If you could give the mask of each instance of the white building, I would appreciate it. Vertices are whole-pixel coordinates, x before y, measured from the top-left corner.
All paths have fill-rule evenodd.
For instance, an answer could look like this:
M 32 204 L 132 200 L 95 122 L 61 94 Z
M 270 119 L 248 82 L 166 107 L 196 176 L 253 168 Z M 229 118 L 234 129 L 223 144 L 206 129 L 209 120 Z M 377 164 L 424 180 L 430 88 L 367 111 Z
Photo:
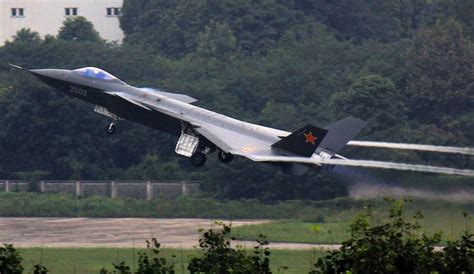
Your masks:
M 121 41 L 124 35 L 119 26 L 118 16 L 120 16 L 123 0 L 0 0 L 0 46 L 4 44 L 6 40 L 11 40 L 16 33 L 23 28 L 28 28 L 39 33 L 42 36 L 49 35 L 56 35 L 67 17 L 82 16 L 93 23 L 94 27 L 100 34 L 102 38 L 111 41 Z

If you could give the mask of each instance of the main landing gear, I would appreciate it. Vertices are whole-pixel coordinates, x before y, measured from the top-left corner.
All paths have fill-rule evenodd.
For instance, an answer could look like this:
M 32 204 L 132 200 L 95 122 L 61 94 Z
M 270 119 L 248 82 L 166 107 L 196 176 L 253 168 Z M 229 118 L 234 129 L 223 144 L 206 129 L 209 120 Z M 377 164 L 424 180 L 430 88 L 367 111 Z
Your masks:
M 195 152 L 190 158 L 192 165 L 196 167 L 202 167 L 205 163 L 207 158 L 205 154 L 202 152 Z
M 218 153 L 218 159 L 223 163 L 230 163 L 233 159 L 233 155 L 231 153 L 227 153 L 221 150 Z
M 201 167 L 205 164 L 207 159 L 207 155 L 214 152 L 218 149 L 215 145 L 204 138 L 200 139 L 200 135 L 194 131 L 190 125 L 184 124 L 182 126 L 182 131 L 176 146 L 175 151 L 178 154 L 189 158 L 192 165 L 196 167 Z M 233 155 L 220 150 L 218 152 L 218 159 L 224 163 L 228 163 L 232 161 Z
M 196 167 L 202 167 L 206 162 L 207 158 L 207 154 L 211 151 L 207 148 L 202 151 L 196 151 L 190 158 L 192 165 Z M 218 159 L 223 163 L 230 163 L 233 159 L 233 155 L 230 153 L 226 153 L 222 151 L 218 151 Z

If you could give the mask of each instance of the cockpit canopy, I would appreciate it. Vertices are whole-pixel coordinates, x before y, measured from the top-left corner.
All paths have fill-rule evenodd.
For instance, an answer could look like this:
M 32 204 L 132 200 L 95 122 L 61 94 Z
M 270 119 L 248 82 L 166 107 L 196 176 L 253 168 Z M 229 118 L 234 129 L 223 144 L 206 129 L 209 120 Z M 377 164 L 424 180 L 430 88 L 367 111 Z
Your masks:
M 80 75 L 86 77 L 108 81 L 122 82 L 121 80 L 107 72 L 101 69 L 93 67 L 86 67 L 84 68 L 80 68 L 73 71 Z

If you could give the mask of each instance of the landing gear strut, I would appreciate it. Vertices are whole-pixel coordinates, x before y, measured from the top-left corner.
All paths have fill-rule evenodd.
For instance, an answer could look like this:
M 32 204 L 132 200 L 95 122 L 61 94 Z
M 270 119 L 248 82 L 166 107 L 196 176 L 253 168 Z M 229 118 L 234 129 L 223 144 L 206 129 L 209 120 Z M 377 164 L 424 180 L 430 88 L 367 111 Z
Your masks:
M 233 155 L 231 153 L 227 153 L 221 150 L 218 153 L 218 159 L 223 163 L 230 163 L 233 159 Z
M 107 126 L 105 130 L 106 130 L 107 134 L 111 135 L 111 134 L 115 133 L 116 129 L 117 120 L 119 119 L 115 118 L 114 118 L 112 122 Z

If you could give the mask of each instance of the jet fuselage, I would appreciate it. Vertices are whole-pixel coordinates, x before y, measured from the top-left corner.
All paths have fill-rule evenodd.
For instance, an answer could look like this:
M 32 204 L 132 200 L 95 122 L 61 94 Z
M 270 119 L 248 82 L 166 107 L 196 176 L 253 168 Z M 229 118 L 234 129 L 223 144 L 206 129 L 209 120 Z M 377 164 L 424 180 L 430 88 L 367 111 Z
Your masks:
M 238 131 L 243 134 L 250 135 L 268 142 L 275 142 L 289 134 L 288 132 L 244 122 L 233 118 L 177 100 L 149 91 L 129 85 L 117 79 L 110 81 L 85 77 L 78 74 L 74 71 L 55 69 L 38 69 L 30 71 L 36 76 L 45 83 L 70 96 L 105 108 L 119 117 L 142 124 L 146 126 L 166 132 L 173 135 L 179 136 L 182 130 L 182 126 L 180 116 L 192 116 L 196 123 L 207 123 L 222 128 L 233 131 Z M 151 113 L 145 109 L 138 107 L 130 107 L 130 104 L 118 97 L 109 94 L 108 92 L 122 92 L 136 98 L 146 101 L 159 107 L 160 111 L 155 111 Z

